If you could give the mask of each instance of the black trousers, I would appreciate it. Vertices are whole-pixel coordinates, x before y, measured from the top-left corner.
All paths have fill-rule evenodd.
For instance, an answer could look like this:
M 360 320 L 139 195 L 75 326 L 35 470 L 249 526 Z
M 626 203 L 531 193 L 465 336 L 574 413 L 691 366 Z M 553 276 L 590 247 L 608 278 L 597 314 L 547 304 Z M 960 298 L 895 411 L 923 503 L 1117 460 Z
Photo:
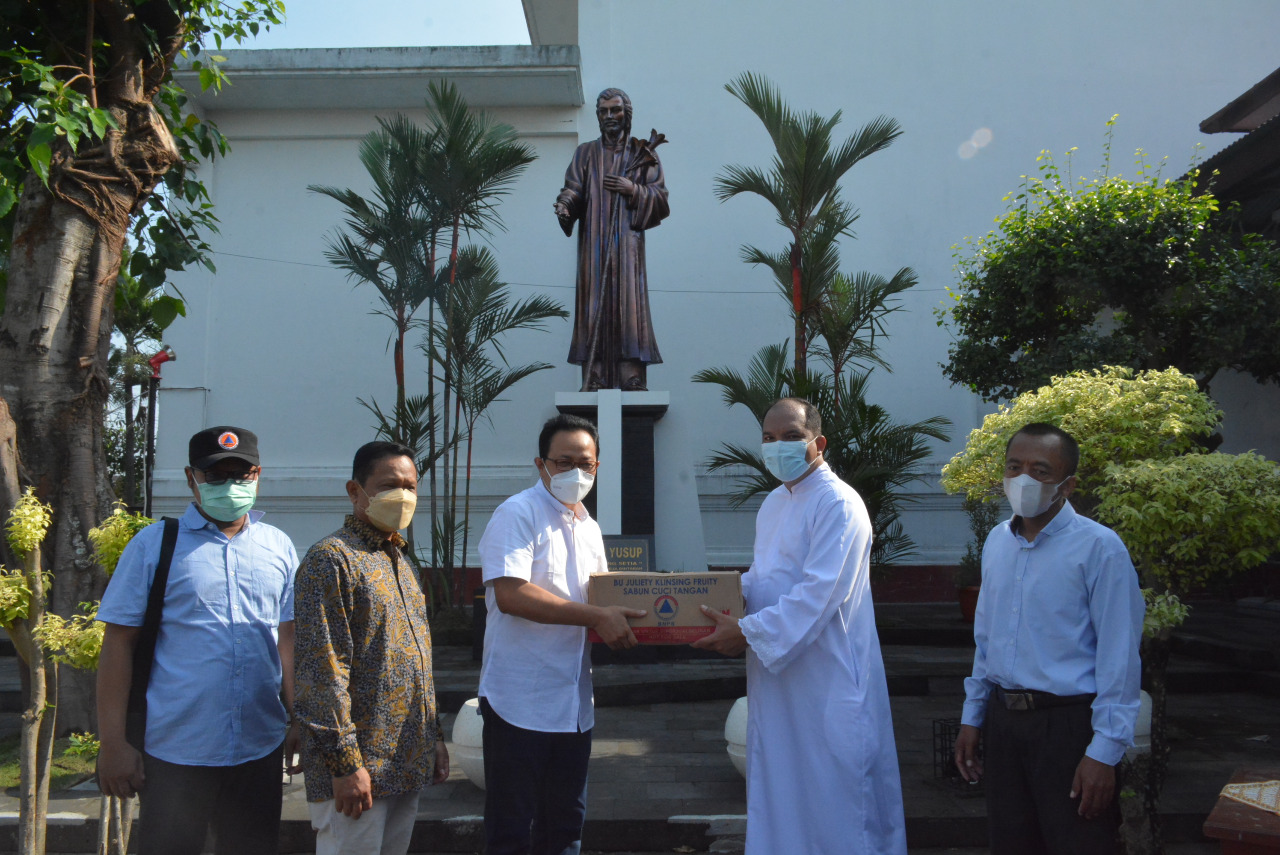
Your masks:
M 582 830 L 585 822 L 588 766 L 591 749 L 592 731 L 580 733 L 551 733 L 527 730 L 514 726 L 496 714 L 485 699 L 481 697 L 486 798 L 484 822 L 488 855 L 577 855 L 580 851 Z
M 1108 855 L 1115 854 L 1119 821 L 1118 796 L 1100 817 L 1089 821 L 1078 815 L 1080 800 L 1069 798 L 1075 771 L 1093 737 L 1090 703 L 1036 710 L 1009 711 L 994 691 L 988 705 L 983 731 L 984 772 L 991 854 L 996 855 Z
M 262 758 L 234 766 L 221 767 L 189 766 L 170 763 L 143 753 L 145 784 L 140 794 L 141 807 L 138 855 L 200 855 L 208 830 L 212 827 L 217 855 L 274 855 L 278 852 L 282 794 L 282 746 Z

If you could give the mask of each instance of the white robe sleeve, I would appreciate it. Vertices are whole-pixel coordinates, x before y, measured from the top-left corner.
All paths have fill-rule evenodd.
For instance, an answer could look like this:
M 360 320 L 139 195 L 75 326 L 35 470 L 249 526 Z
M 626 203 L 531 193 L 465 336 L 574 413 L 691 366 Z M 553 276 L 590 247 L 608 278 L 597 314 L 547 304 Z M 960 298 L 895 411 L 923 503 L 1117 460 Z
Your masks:
M 871 530 L 866 517 L 837 495 L 828 493 L 816 498 L 814 510 L 805 518 L 809 531 L 809 549 L 804 559 L 801 580 L 775 604 L 740 620 L 740 628 L 761 664 L 772 673 L 778 673 L 812 644 L 854 590 L 859 572 L 869 572 L 868 558 L 871 545 Z

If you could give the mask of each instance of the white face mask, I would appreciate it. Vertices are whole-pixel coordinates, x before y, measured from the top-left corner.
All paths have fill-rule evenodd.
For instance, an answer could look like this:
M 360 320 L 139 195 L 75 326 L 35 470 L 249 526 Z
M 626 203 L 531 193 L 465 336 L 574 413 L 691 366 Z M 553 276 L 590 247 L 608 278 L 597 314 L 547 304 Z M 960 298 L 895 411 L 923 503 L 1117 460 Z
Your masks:
M 1012 478 L 1007 477 L 1003 479 L 1004 491 L 1014 514 L 1024 518 L 1034 518 L 1046 512 L 1056 499 L 1058 490 L 1069 478 L 1057 484 L 1051 484 L 1038 481 L 1029 474 L 1024 473 Z
M 787 483 L 797 480 L 807 472 L 812 463 L 807 460 L 807 447 L 816 440 L 816 436 L 814 440 L 804 441 L 778 441 L 762 443 L 761 450 L 763 460 L 768 471 L 781 481 Z
M 590 491 L 594 483 L 594 475 L 575 467 L 567 472 L 558 473 L 550 476 L 549 491 L 559 501 L 570 506 L 577 505 Z

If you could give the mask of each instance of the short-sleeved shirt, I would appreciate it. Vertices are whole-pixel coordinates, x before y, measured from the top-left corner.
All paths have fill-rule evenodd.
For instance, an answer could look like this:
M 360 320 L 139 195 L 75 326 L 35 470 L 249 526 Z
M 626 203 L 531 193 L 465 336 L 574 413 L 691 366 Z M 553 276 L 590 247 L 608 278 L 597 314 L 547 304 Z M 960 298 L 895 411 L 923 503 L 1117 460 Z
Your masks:
M 585 732 L 594 726 L 589 645 L 584 627 L 537 623 L 499 611 L 494 596 L 487 598 L 487 621 L 479 693 L 502 719 L 518 727 L 541 732 Z M 541 482 L 506 500 L 493 515 L 478 545 L 484 582 L 489 587 L 498 578 L 520 578 L 567 600 L 586 602 L 589 575 L 608 570 L 600 527 L 584 510 L 574 511 L 557 501 Z
M 254 510 L 239 533 L 230 539 L 200 513 L 193 502 L 180 519 L 175 550 L 170 569 L 147 699 L 146 752 L 160 759 L 181 765 L 232 766 L 262 758 L 283 742 L 288 717 L 281 699 L 281 662 L 277 648 L 279 624 L 293 620 L 293 581 L 298 561 L 293 544 L 281 530 L 260 521 L 263 513 Z M 134 628 L 143 625 L 149 592 L 158 562 L 164 525 L 158 522 L 138 532 L 125 549 L 103 597 L 97 618 L 105 622 Z

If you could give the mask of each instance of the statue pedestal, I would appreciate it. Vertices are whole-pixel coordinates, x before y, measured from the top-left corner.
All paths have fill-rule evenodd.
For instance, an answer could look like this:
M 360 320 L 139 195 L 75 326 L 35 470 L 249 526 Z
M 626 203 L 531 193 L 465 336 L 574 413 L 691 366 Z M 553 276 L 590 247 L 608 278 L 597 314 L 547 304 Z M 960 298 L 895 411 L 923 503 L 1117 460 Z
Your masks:
M 605 535 L 653 535 L 655 531 L 654 508 L 655 485 L 654 462 L 654 425 L 668 411 L 670 395 L 666 392 L 624 392 L 615 388 L 591 392 L 556 393 L 555 401 L 558 411 L 583 417 L 595 423 L 600 435 L 600 464 L 593 493 L 585 503 Z

